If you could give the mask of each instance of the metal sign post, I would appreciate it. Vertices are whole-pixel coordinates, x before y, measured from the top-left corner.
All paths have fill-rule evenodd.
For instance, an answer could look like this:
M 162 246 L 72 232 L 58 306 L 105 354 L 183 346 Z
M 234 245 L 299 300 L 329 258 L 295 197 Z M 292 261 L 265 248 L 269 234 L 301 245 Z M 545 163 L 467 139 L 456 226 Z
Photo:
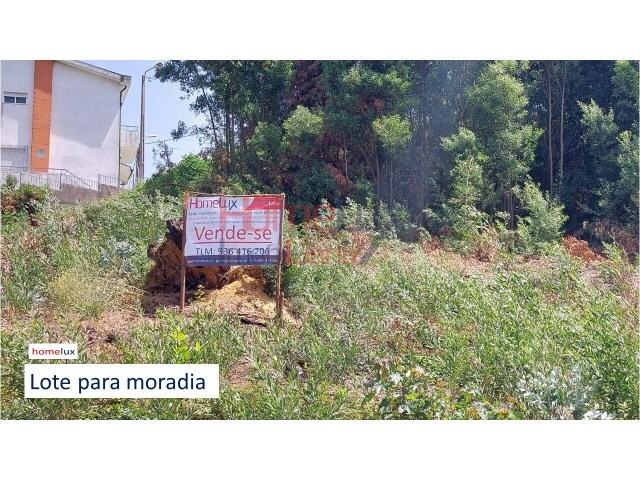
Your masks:
M 280 230 L 281 230 L 279 242 L 279 259 L 277 268 L 276 301 L 276 316 L 281 326 L 283 323 L 282 313 L 283 301 L 283 293 L 281 289 L 281 276 L 283 257 L 283 226 L 284 222 L 285 200 L 285 195 L 283 192 L 282 197 L 282 207 L 280 221 Z
M 184 310 L 185 303 L 186 289 L 186 256 L 185 252 L 186 236 L 186 217 L 187 203 L 189 196 L 189 192 L 185 190 L 183 197 L 183 213 L 182 226 L 183 230 L 182 235 L 182 243 L 181 250 L 182 254 L 181 271 L 181 295 L 180 306 L 181 310 Z

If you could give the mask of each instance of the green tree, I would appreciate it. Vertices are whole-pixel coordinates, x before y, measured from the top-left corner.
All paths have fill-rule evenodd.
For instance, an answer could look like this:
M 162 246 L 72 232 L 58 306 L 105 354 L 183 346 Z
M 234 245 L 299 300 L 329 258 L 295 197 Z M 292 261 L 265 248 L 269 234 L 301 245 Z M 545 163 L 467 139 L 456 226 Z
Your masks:
M 565 158 L 571 147 L 571 142 L 576 136 L 577 123 L 571 113 L 577 109 L 577 103 L 573 98 L 576 92 L 576 71 L 577 61 L 561 61 L 536 61 L 531 63 L 531 69 L 525 81 L 525 85 L 530 95 L 533 113 L 532 118 L 544 131 L 538 150 L 539 160 L 540 176 L 551 195 L 561 197 L 564 183 Z M 546 173 L 542 173 L 546 167 Z
M 211 164 L 204 159 L 194 154 L 188 154 L 183 157 L 181 161 L 174 166 L 163 171 L 159 171 L 153 174 L 144 184 L 144 188 L 146 192 L 151 193 L 158 191 L 163 194 L 180 197 L 185 190 L 196 191 L 203 191 L 207 182 L 211 177 Z
M 177 82 L 187 98 L 191 100 L 190 108 L 197 114 L 201 114 L 207 119 L 203 125 L 188 126 L 181 122 L 172 133 L 175 139 L 185 135 L 198 135 L 202 143 L 210 144 L 212 150 L 224 152 L 229 161 L 222 164 L 222 171 L 225 175 L 237 171 L 241 155 L 247 155 L 248 142 L 260 121 L 270 123 L 279 123 L 287 111 L 283 100 L 293 73 L 292 62 L 288 61 L 168 61 L 156 70 L 156 77 L 163 82 Z
M 167 141 L 158 141 L 156 146 L 154 146 L 152 150 L 153 154 L 154 164 L 158 172 L 164 172 L 174 167 L 175 165 L 171 158 L 173 154 L 173 149 L 169 147 Z
M 583 115 L 581 121 L 584 131 L 582 138 L 584 144 L 587 146 L 590 158 L 592 162 L 589 167 L 596 167 L 596 176 L 606 175 L 614 163 L 615 149 L 617 142 L 618 128 L 615 122 L 613 110 L 606 112 L 591 99 L 590 103 L 580 103 L 580 107 Z
M 297 153 L 301 155 L 310 155 L 319 137 L 323 131 L 323 120 L 322 116 L 312 112 L 306 107 L 302 106 L 298 106 L 289 117 L 285 120 L 283 124 L 285 132 L 285 140 L 290 148 Z
M 408 121 L 403 119 L 398 114 L 389 116 L 382 116 L 373 121 L 373 129 L 380 140 L 385 150 L 391 153 L 396 153 L 409 141 L 411 134 Z
M 613 91 L 613 106 L 616 116 L 616 122 L 622 131 L 629 130 L 633 130 L 637 133 L 638 128 L 639 104 L 639 61 L 617 61 L 614 68 L 614 74 L 612 80 L 614 86 Z
M 272 177 L 278 173 L 280 169 L 285 167 L 282 157 L 284 151 L 283 146 L 283 136 L 282 129 L 277 125 L 271 124 L 264 122 L 258 122 L 253 135 L 248 142 L 248 146 L 251 158 L 255 159 L 254 164 L 252 169 L 260 180 L 264 181 Z
M 457 130 L 457 121 L 466 107 L 465 92 L 473 82 L 486 62 L 480 61 L 439 61 L 430 60 L 405 62 L 409 70 L 410 87 L 406 95 L 405 106 L 402 116 L 409 121 L 411 140 L 403 152 L 403 161 L 398 163 L 394 171 L 395 182 L 394 193 L 396 200 L 407 204 L 414 217 L 426 220 L 423 216 L 424 208 L 436 209 L 446 201 L 445 194 L 449 184 L 450 172 L 452 167 L 450 155 L 443 151 L 441 139 L 450 135 Z
M 620 133 L 612 110 L 607 112 L 593 101 L 580 104 L 583 114 L 581 122 L 583 129 L 582 141 L 585 154 L 581 175 L 579 179 L 582 187 L 580 209 L 585 219 L 590 220 L 598 219 L 612 221 L 626 226 L 636 233 L 638 229 L 638 136 L 631 131 L 627 131 Z
M 306 205 L 313 208 L 321 204 L 322 200 L 326 200 L 332 205 L 338 205 L 340 202 L 340 193 L 339 188 L 334 178 L 319 161 L 311 161 L 309 167 L 304 173 L 296 177 L 293 189 L 294 199 L 294 204 L 299 205 Z
M 389 181 L 389 206 L 394 207 L 394 164 L 399 161 L 399 156 L 411 138 L 411 134 L 408 121 L 403 119 L 398 114 L 387 116 L 382 116 L 374 120 L 372 124 L 373 130 L 380 141 L 387 157 L 387 161 L 385 163 L 387 167 L 387 177 Z
M 580 169 L 573 180 L 574 188 L 579 189 L 576 195 L 578 209 L 582 220 L 593 220 L 598 218 L 598 206 L 605 195 L 606 185 L 617 180 L 619 173 L 619 167 L 616 161 L 618 129 L 614 119 L 613 111 L 606 112 L 592 99 L 589 103 L 579 103 L 582 113 L 581 125 L 583 132 L 581 138 L 583 156 Z
M 479 229 L 486 220 L 486 215 L 482 214 L 483 201 L 486 197 L 483 193 L 486 188 L 483 176 L 483 168 L 489 160 L 478 144 L 475 134 L 469 130 L 461 128 L 459 133 L 443 139 L 443 149 L 453 155 L 453 167 L 450 172 L 450 188 L 447 201 L 444 207 L 444 215 L 456 238 L 460 240 L 469 240 L 478 234 Z
M 518 236 L 521 247 L 524 251 L 537 253 L 546 250 L 549 246 L 558 242 L 562 237 L 562 228 L 568 217 L 563 214 L 563 206 L 552 199 L 548 192 L 543 194 L 538 185 L 530 181 L 526 181 L 522 187 L 518 186 L 514 187 L 514 192 L 521 202 L 526 215 L 518 216 L 517 223 Z
M 612 61 L 566 61 L 539 61 L 531 62 L 531 69 L 518 77 L 524 83 L 530 100 L 529 114 L 533 123 L 544 130 L 545 135 L 541 136 L 537 147 L 535 160 L 530 169 L 531 177 L 563 202 L 565 210 L 570 217 L 567 229 L 572 230 L 579 228 L 580 224 L 591 215 L 584 207 L 591 202 L 594 185 L 600 184 L 596 176 L 586 165 L 590 154 L 588 145 L 583 142 L 585 128 L 582 122 L 583 114 L 580 104 L 589 104 L 592 100 L 605 110 L 609 110 L 615 102 L 613 80 L 616 62 Z M 617 109 L 615 122 L 619 123 Z
M 506 211 L 509 215 L 509 224 L 513 227 L 515 205 L 512 188 L 526 177 L 533 162 L 536 145 L 542 131 L 527 123 L 527 99 L 523 84 L 513 75 L 519 71 L 526 68 L 526 64 L 510 62 L 496 62 L 488 65 L 482 70 L 477 81 L 467 92 L 468 105 L 463 118 L 464 125 L 475 134 L 480 149 L 489 158 L 483 167 L 483 176 L 487 186 L 485 190 L 488 213 Z
M 322 63 L 323 73 L 323 84 L 327 97 L 324 110 L 328 131 L 338 139 L 346 156 L 351 151 L 352 163 L 355 171 L 368 176 L 376 186 L 376 195 L 379 201 L 382 197 L 382 186 L 388 183 L 383 161 L 377 147 L 377 138 L 373 128 L 373 123 L 377 118 L 401 113 L 403 109 L 409 87 L 408 68 L 402 62 L 382 61 L 362 61 L 350 62 L 328 61 Z M 345 161 L 345 177 L 347 177 L 347 162 Z
M 600 196 L 599 205 L 599 217 L 616 221 L 626 226 L 632 234 L 637 235 L 639 222 L 638 212 L 640 207 L 638 190 L 639 180 L 639 162 L 640 154 L 638 137 L 628 130 L 619 135 L 617 149 L 616 161 L 619 172 L 618 178 L 611 181 L 604 181 L 599 191 Z

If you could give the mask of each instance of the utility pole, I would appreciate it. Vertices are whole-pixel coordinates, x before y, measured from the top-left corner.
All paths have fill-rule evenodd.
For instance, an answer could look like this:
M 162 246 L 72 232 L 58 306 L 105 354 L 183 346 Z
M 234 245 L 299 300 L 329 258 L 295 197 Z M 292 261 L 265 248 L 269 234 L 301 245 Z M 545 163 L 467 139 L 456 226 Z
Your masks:
M 136 183 L 141 183 L 144 179 L 144 151 L 145 129 L 145 94 L 146 74 L 150 71 L 163 65 L 159 62 L 144 72 L 141 82 L 141 111 L 138 156 L 136 167 Z

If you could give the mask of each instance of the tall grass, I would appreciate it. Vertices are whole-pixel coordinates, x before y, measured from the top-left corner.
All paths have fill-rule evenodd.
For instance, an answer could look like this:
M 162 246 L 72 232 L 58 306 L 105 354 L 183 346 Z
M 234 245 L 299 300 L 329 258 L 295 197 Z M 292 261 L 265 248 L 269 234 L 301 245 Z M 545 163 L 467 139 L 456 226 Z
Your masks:
M 79 342 L 81 363 L 112 361 L 106 353 L 88 347 L 84 322 L 120 309 L 129 289 L 139 287 L 147 267 L 146 246 L 163 235 L 165 218 L 176 213 L 180 206 L 168 199 L 133 192 L 87 208 L 43 207 L 36 227 L 18 222 L 3 230 L 3 249 L 9 268 L 3 268 L 2 301 L 15 310 L 11 326 L 2 332 L 2 418 L 312 419 L 361 418 L 528 418 L 533 419 L 638 418 L 638 319 L 631 281 L 633 268 L 621 257 L 591 268 L 557 249 L 528 263 L 506 255 L 476 271 L 455 267 L 466 258 L 450 253 L 451 263 L 437 261 L 414 245 L 382 239 L 370 261 L 357 265 L 345 262 L 332 250 L 320 264 L 303 263 L 304 243 L 323 241 L 319 232 L 287 228 L 295 262 L 283 276 L 287 305 L 299 321 L 283 326 L 247 327 L 232 315 L 219 315 L 204 307 L 187 316 L 160 308 L 152 319 L 136 312 L 128 333 L 113 342 L 122 363 L 219 363 L 222 378 L 219 400 L 27 400 L 22 397 L 22 379 L 27 343 L 62 340 Z M 351 235 L 345 232 L 324 243 L 332 248 L 351 242 Z M 83 283 L 85 288 L 74 288 L 74 280 Z
M 149 244 L 160 241 L 166 229 L 165 220 L 180 213 L 179 202 L 171 197 L 148 196 L 137 190 L 115 196 L 85 207 L 59 205 L 52 199 L 37 204 L 32 220 L 25 214 L 19 215 L 8 223 L 3 217 L 2 232 L 2 305 L 26 312 L 49 298 L 63 303 L 65 298 L 55 297 L 68 287 L 65 277 L 75 278 L 80 287 L 86 281 L 113 283 L 108 277 L 121 277 L 131 286 L 141 288 L 149 263 L 146 253 Z

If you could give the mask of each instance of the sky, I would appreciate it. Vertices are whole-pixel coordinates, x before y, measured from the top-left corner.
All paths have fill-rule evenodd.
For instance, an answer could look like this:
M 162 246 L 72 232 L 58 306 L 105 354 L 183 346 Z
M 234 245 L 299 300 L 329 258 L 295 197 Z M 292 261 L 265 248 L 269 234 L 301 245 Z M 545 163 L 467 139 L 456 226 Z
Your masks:
M 171 140 L 170 132 L 177 126 L 179 120 L 183 121 L 188 125 L 205 121 L 189 110 L 189 101 L 179 99 L 182 94 L 177 84 L 171 83 L 162 83 L 153 77 L 154 71 L 147 72 L 147 80 L 145 96 L 145 138 L 155 134 L 158 137 L 145 139 L 145 178 L 149 178 L 155 170 L 152 150 L 158 140 L 169 140 L 168 145 L 174 149 L 172 157 L 173 162 L 180 160 L 182 156 L 191 152 L 198 153 L 200 148 L 196 137 L 188 137 L 175 141 Z M 111 71 L 119 74 L 131 76 L 131 86 L 122 107 L 122 125 L 140 126 L 141 90 L 142 74 L 161 60 L 86 60 L 85 62 Z

